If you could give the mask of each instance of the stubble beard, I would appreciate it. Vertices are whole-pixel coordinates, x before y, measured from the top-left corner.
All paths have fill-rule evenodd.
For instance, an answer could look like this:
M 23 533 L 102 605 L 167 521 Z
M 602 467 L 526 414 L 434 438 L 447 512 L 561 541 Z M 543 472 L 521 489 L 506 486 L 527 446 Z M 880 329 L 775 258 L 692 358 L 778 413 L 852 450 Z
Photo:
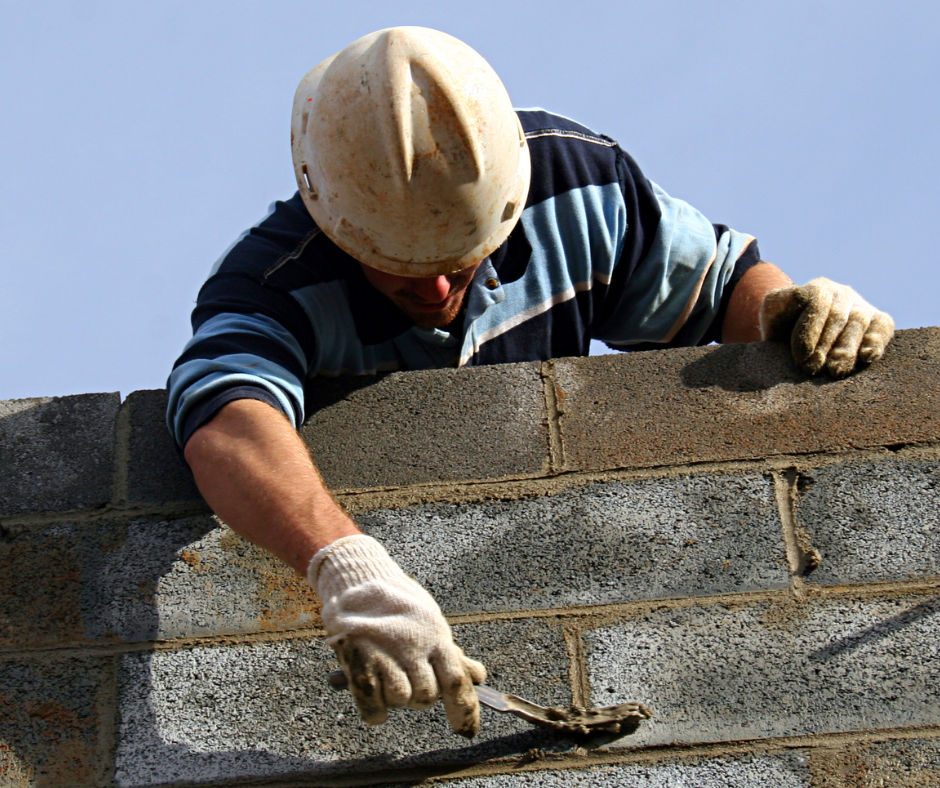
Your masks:
M 413 308 L 412 302 L 405 298 L 399 298 L 399 306 L 417 326 L 427 329 L 442 328 L 453 322 L 461 311 L 466 292 L 459 295 L 459 297 L 452 299 L 452 303 L 448 303 L 444 309 L 433 312 L 425 312 Z

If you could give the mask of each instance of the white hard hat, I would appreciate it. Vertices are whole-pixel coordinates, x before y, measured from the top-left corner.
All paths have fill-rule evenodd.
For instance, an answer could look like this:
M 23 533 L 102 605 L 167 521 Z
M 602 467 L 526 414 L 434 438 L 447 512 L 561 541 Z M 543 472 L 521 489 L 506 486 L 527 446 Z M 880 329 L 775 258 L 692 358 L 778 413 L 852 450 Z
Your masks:
M 524 134 L 502 82 L 486 61 L 470 47 L 445 33 L 418 27 L 397 27 L 366 35 L 311 70 L 302 80 L 295 96 L 292 120 L 292 155 L 300 193 L 311 216 L 332 241 L 358 260 L 381 271 L 406 276 L 435 276 L 459 271 L 484 259 L 505 241 L 522 212 L 529 188 L 530 162 Z

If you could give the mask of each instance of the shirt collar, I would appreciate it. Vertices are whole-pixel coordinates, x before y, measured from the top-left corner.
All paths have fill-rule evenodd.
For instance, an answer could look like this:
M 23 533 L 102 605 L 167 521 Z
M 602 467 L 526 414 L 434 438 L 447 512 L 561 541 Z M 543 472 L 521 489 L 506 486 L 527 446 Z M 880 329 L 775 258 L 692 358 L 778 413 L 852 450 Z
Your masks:
M 488 308 L 505 300 L 505 293 L 496 270 L 489 256 L 479 266 L 469 287 L 466 298 L 466 314 L 464 327 L 479 318 Z

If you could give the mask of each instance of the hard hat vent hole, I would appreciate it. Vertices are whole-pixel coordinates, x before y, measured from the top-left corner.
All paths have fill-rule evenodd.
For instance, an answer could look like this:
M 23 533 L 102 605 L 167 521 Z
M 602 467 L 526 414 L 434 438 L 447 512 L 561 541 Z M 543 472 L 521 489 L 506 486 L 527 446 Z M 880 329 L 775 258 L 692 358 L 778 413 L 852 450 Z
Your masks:
M 302 114 L 302 118 L 301 135 L 306 135 L 309 117 L 309 112 L 305 111 Z
M 311 199 L 317 199 L 318 195 L 316 190 L 312 184 L 311 180 L 308 173 L 306 165 L 302 166 L 302 172 L 306 188 Z
M 516 202 L 510 201 L 506 203 L 502 217 L 502 221 L 508 221 L 513 218 L 516 208 Z

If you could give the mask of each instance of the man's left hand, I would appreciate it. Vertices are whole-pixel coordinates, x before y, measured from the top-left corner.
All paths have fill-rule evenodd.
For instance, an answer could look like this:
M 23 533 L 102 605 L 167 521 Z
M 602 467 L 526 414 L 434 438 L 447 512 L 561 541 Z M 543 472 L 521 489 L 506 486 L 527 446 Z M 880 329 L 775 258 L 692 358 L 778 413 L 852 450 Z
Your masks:
M 817 278 L 802 286 L 792 286 L 775 289 L 766 294 L 760 309 L 760 326 L 763 340 L 789 341 L 794 358 L 808 375 L 816 375 L 825 368 L 833 378 L 843 378 L 851 374 L 859 364 L 867 365 L 881 358 L 894 333 L 894 321 L 888 314 L 873 307 L 850 287 L 838 284 L 826 278 Z

